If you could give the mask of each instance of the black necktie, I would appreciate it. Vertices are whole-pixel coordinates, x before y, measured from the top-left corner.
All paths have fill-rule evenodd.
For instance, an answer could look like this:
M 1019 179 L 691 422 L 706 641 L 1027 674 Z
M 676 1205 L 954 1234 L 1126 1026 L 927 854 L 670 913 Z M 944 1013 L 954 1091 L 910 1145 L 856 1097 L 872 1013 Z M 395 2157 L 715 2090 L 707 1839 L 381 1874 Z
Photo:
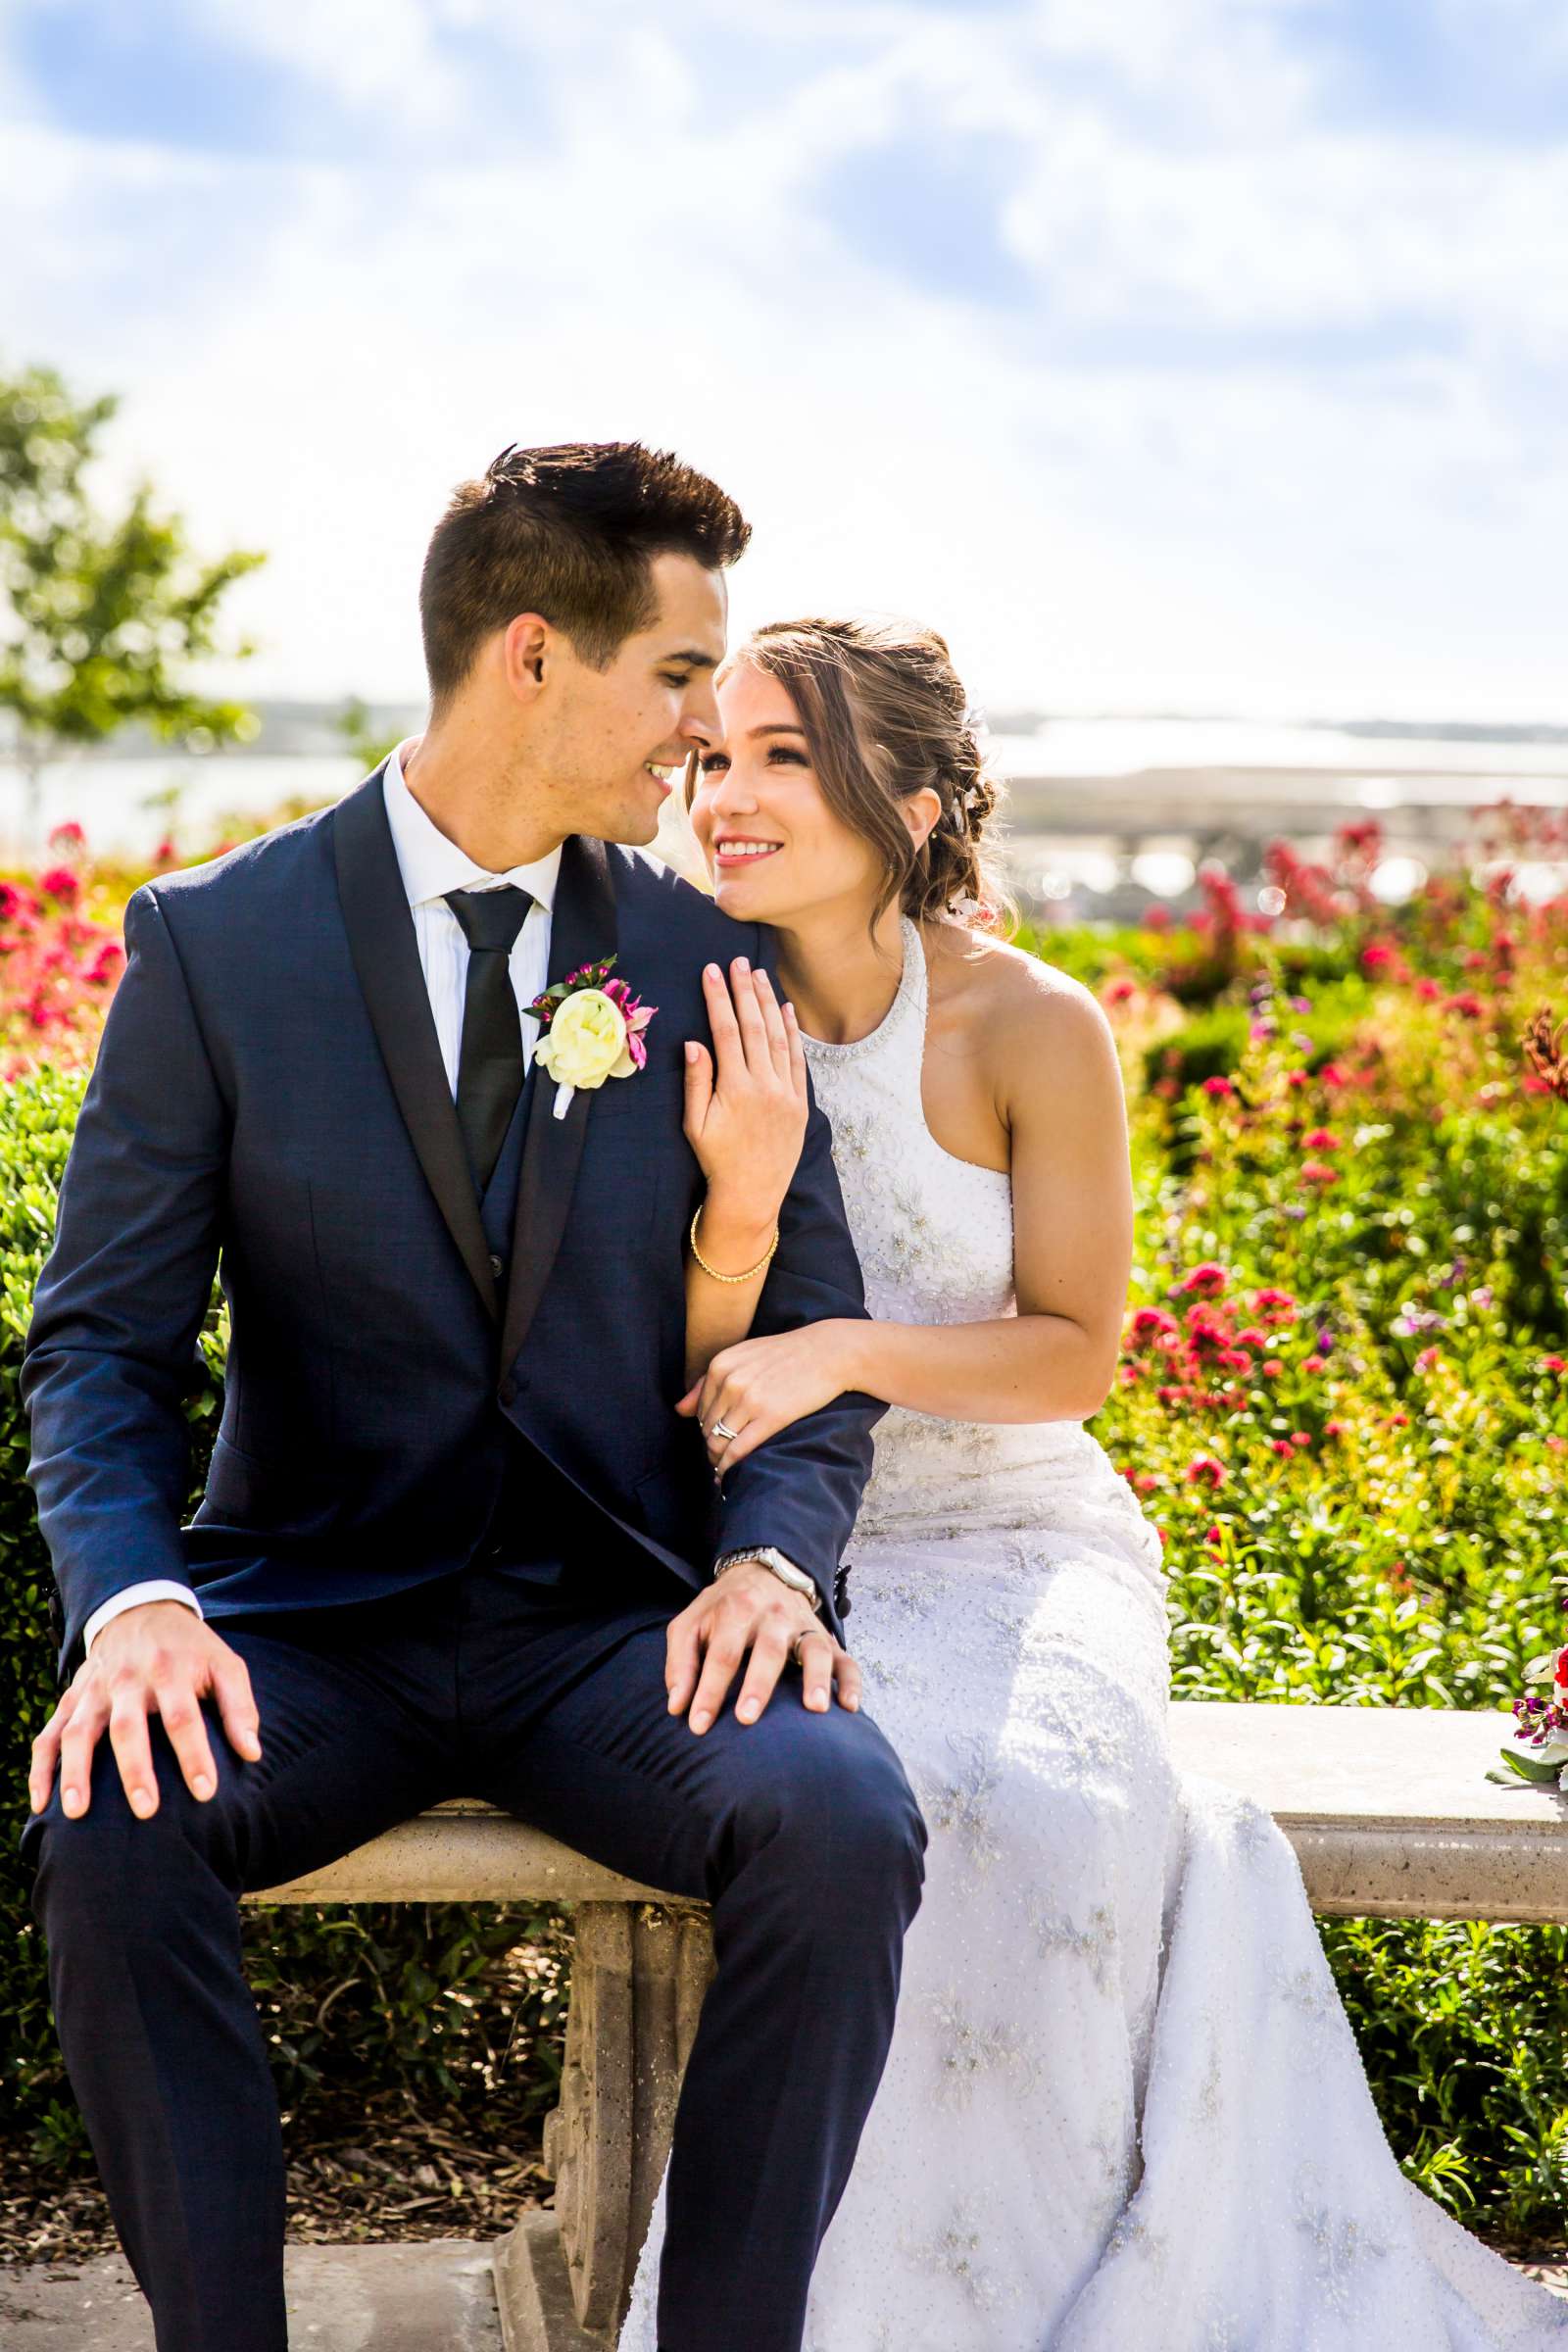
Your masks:
M 468 943 L 469 955 L 466 985 L 457 1102 L 459 1119 L 472 1172 L 481 1195 L 488 1186 L 521 1090 L 523 1075 L 520 1018 L 510 971 L 511 952 L 532 901 L 530 894 L 509 884 L 485 891 L 456 890 L 444 895 Z

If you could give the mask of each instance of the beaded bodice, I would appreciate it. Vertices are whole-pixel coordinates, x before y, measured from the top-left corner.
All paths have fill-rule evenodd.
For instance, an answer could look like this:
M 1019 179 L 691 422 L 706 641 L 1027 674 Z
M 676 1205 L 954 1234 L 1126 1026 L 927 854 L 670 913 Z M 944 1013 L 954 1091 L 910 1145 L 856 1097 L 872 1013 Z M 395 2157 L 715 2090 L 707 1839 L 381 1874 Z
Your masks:
M 922 1092 L 929 996 L 928 964 L 919 929 L 907 915 L 902 917 L 903 968 L 898 992 L 884 1019 L 864 1038 L 838 1046 L 802 1034 L 816 1096 L 832 1126 L 834 1157 L 871 1315 L 881 1321 L 937 1325 L 1015 1315 L 1011 1176 L 959 1158 L 938 1144 L 925 1119 Z M 1040 1482 L 1101 1451 L 1077 1421 L 1008 1424 L 935 1418 L 894 1406 L 877 1428 L 875 1469 L 862 1502 L 858 1533 L 939 1517 L 951 1523 L 1027 1524 L 1040 1502 Z
M 864 1280 L 867 1307 L 875 1319 L 934 1323 L 987 1319 L 1015 1312 L 1010 1175 L 958 1159 L 938 1144 L 927 1125 L 921 1102 L 928 1005 L 926 955 L 916 925 L 906 915 L 902 920 L 904 969 L 892 1006 L 874 1031 L 847 1045 L 831 1045 L 802 1034 L 816 1095 L 832 1125 L 834 1158 Z

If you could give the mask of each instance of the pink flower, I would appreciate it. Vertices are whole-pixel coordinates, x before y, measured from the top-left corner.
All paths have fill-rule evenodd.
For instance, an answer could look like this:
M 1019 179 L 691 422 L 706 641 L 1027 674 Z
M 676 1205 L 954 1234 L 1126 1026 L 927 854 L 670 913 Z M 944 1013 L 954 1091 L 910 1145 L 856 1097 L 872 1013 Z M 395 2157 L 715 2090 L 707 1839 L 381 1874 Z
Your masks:
M 1537 1368 L 1541 1372 L 1559 1376 L 1568 1370 L 1568 1360 L 1558 1354 L 1548 1354 L 1542 1358 Z
M 1191 1270 L 1178 1287 L 1182 1293 L 1197 1293 L 1203 1296 L 1214 1296 L 1224 1291 L 1229 1281 L 1229 1270 L 1214 1261 L 1205 1261 Z
M 1445 1009 L 1455 1012 L 1468 1019 L 1479 1019 L 1483 1017 L 1485 1009 L 1481 1000 L 1471 991 L 1455 993 L 1446 1000 Z
M 1339 1181 L 1339 1172 L 1328 1163 L 1318 1160 L 1308 1160 L 1302 1163 L 1299 1173 L 1300 1181 L 1306 1185 L 1331 1186 Z
M 1119 1004 L 1125 1003 L 1137 994 L 1137 984 L 1130 978 L 1123 976 L 1111 980 L 1103 991 L 1103 1001 L 1109 1004 Z
M 1348 1424 L 1338 1419 L 1330 1419 L 1324 1424 L 1324 1437 L 1336 1438 L 1347 1434 Z
M 1211 1075 L 1202 1082 L 1202 1092 L 1212 1098 L 1235 1097 L 1236 1089 L 1230 1079 L 1222 1075 Z
M 1415 1361 L 1415 1368 L 1422 1373 L 1428 1373 L 1441 1361 L 1442 1351 L 1438 1346 L 1431 1346 L 1418 1352 Z
M 84 847 L 85 837 L 82 826 L 74 820 L 66 820 L 52 829 L 48 837 L 49 848 L 62 855 L 70 849 Z
M 1302 1148 L 1320 1152 L 1339 1150 L 1340 1140 L 1333 1130 L 1320 1126 L 1312 1129 L 1301 1138 Z
M 1159 1337 L 1176 1333 L 1179 1328 L 1174 1317 L 1164 1310 L 1153 1306 L 1145 1306 L 1136 1310 L 1132 1318 L 1130 1329 L 1135 1342 L 1148 1343 Z
M 1310 1434 L 1303 1431 L 1292 1432 L 1289 1444 L 1298 1449 L 1311 1447 L 1312 1440 Z
M 1288 1457 L 1293 1456 L 1294 1448 L 1291 1442 L 1287 1439 L 1275 1437 L 1271 1442 L 1271 1449 L 1277 1456 Z
M 39 877 L 39 890 L 66 906 L 73 906 L 80 894 L 80 881 L 74 869 L 63 864 L 46 869 Z
M 1265 1360 L 1260 1367 L 1261 1371 L 1265 1377 L 1272 1379 L 1280 1377 L 1283 1373 L 1285 1368 L 1283 1360 L 1273 1356 Z
M 1440 998 L 1443 992 L 1441 983 L 1429 976 L 1423 976 L 1415 983 L 1415 993 L 1420 1000 L 1430 1003 Z
M 1192 1485 L 1203 1480 L 1212 1490 L 1224 1483 L 1227 1475 L 1223 1464 L 1213 1455 L 1199 1455 L 1187 1466 L 1184 1476 L 1186 1482 Z
M 1327 1368 L 1327 1358 L 1315 1352 L 1302 1359 L 1301 1370 L 1308 1375 L 1318 1375 Z

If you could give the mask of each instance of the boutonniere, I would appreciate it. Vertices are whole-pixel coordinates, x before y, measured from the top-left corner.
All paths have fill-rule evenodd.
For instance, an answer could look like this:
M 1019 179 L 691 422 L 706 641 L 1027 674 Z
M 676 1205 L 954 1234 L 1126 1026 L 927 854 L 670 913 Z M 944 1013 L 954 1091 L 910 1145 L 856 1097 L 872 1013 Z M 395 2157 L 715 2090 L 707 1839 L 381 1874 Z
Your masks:
M 549 988 L 526 1008 L 542 1025 L 534 1056 L 557 1084 L 553 1116 L 564 1117 L 577 1089 L 596 1090 L 609 1078 L 628 1078 L 645 1066 L 648 1055 L 643 1034 L 659 1008 L 642 1004 L 623 980 L 609 977 L 617 958 L 612 956 L 601 962 L 583 966 Z

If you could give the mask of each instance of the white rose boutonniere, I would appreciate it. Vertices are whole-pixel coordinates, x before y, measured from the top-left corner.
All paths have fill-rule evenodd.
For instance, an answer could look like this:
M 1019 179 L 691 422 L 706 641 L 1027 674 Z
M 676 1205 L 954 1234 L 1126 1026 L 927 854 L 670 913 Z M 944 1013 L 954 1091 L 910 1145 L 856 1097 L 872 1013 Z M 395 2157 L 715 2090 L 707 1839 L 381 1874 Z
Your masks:
M 609 1078 L 627 1078 L 645 1066 L 648 1055 L 643 1036 L 658 1007 L 643 1005 L 624 981 L 609 977 L 616 959 L 612 956 L 600 963 L 585 965 L 545 991 L 527 1009 L 542 1025 L 535 1057 L 556 1083 L 554 1117 L 564 1117 L 577 1089 L 596 1090 Z

